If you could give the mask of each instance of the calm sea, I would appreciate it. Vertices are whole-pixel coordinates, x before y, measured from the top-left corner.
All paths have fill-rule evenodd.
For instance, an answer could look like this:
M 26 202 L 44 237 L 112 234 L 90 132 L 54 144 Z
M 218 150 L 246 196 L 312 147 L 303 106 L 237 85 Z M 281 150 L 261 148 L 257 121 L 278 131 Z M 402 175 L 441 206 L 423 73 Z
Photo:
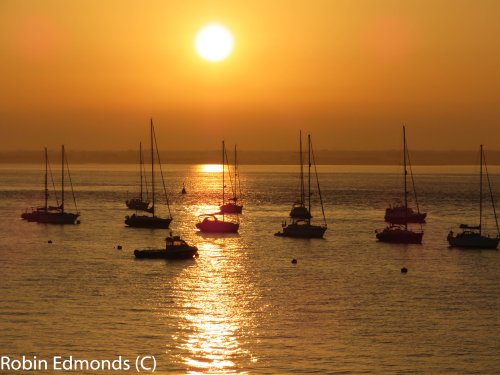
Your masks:
M 303 240 L 275 237 L 297 196 L 298 182 L 296 166 L 240 166 L 244 208 L 239 235 L 211 236 L 196 233 L 197 214 L 214 210 L 220 202 L 220 174 L 204 166 L 190 165 L 164 166 L 173 217 L 172 230 L 199 248 L 200 258 L 191 261 L 135 260 L 133 254 L 135 248 L 162 247 L 169 231 L 125 228 L 125 200 L 137 191 L 138 175 L 135 165 L 73 165 L 72 176 L 81 222 L 80 226 L 53 226 L 24 222 L 18 217 L 26 207 L 43 203 L 43 165 L 1 165 L 0 170 L 0 286 L 0 354 L 17 358 L 23 355 L 50 358 L 55 355 L 85 359 L 115 359 L 119 356 L 133 361 L 139 355 L 155 355 L 158 374 L 164 374 L 413 373 L 499 373 L 500 367 L 500 252 L 448 249 L 446 238 L 448 231 L 463 222 L 478 222 L 478 167 L 428 167 L 414 168 L 421 209 L 429 214 L 422 245 L 393 245 L 376 242 L 374 230 L 384 228 L 383 215 L 387 204 L 402 193 L 401 167 L 320 166 L 319 175 L 329 227 L 324 240 Z M 491 167 L 492 183 L 500 199 L 500 167 Z M 488 230 L 494 233 L 490 204 L 485 204 Z M 317 220 L 322 216 L 316 205 L 312 212 Z M 180 194 L 184 182 L 188 195 Z M 73 206 L 68 192 L 67 208 Z M 402 267 L 408 267 L 407 275 L 400 272 Z

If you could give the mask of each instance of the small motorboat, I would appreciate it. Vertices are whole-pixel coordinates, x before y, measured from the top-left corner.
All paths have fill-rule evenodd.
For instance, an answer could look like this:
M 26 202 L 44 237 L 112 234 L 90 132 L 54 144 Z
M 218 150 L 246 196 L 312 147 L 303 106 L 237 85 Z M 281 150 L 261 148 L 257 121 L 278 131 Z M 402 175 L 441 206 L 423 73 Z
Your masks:
M 190 246 L 183 240 L 178 236 L 170 236 L 166 238 L 166 245 L 165 249 L 136 249 L 134 252 L 135 257 L 141 259 L 191 259 L 198 255 L 198 248 L 195 246 Z

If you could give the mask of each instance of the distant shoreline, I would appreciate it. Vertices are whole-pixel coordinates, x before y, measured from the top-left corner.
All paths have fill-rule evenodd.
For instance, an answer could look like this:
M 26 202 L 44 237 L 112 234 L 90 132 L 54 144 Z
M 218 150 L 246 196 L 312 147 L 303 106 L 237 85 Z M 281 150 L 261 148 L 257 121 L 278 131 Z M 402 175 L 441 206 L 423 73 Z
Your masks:
M 402 150 L 372 151 L 344 151 L 320 150 L 315 152 L 316 163 L 320 165 L 400 165 L 402 161 Z M 430 166 L 449 165 L 474 165 L 479 163 L 478 150 L 460 151 L 433 151 L 417 150 L 410 153 L 412 165 Z M 68 160 L 73 164 L 133 164 L 138 162 L 138 150 L 106 151 L 67 151 Z M 298 151 L 247 151 L 243 150 L 238 152 L 238 160 L 241 165 L 293 165 L 298 163 Z M 167 164 L 220 164 L 220 150 L 208 150 L 206 151 L 160 151 L 161 162 Z M 0 164 L 21 164 L 44 163 L 43 150 L 27 150 L 25 151 L 6 151 L 0 152 Z M 491 150 L 486 153 L 488 165 L 500 165 L 500 150 Z M 56 163 L 60 158 L 59 151 L 51 150 L 48 155 L 52 163 Z M 148 162 L 148 153 L 144 151 L 145 161 Z M 233 155 L 229 153 L 229 161 L 233 161 Z

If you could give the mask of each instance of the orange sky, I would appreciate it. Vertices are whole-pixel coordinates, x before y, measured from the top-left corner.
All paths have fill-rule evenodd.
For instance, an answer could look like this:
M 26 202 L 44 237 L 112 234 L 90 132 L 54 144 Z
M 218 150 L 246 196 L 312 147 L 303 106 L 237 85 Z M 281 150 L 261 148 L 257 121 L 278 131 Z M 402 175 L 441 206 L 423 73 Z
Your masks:
M 311 132 L 317 149 L 392 149 L 401 147 L 401 124 L 407 124 L 410 147 L 414 149 L 475 149 L 482 141 L 490 150 L 500 148 L 500 0 L 379 1 L 375 0 L 273 1 L 135 1 L 63 0 L 57 1 L 1 0 L 0 5 L 0 146 L 3 150 L 55 148 L 62 143 L 73 149 L 135 149 L 139 140 L 147 141 L 149 117 L 153 116 L 161 149 L 215 149 L 224 137 L 228 143 L 238 143 L 240 149 L 292 149 L 296 147 L 298 129 Z M 193 48 L 193 40 L 198 29 L 213 21 L 223 23 L 234 33 L 235 49 L 230 58 L 218 64 L 208 63 L 197 56 Z

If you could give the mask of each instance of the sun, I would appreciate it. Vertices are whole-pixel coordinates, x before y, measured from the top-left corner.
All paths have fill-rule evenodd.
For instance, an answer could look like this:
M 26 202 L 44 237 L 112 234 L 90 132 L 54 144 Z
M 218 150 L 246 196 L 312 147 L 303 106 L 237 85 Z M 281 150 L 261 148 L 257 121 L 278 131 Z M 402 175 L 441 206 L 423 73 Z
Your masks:
M 208 24 L 199 30 L 195 39 L 195 48 L 199 56 L 208 61 L 213 62 L 218 62 L 227 58 L 232 52 L 234 43 L 234 39 L 228 28 L 220 24 Z

